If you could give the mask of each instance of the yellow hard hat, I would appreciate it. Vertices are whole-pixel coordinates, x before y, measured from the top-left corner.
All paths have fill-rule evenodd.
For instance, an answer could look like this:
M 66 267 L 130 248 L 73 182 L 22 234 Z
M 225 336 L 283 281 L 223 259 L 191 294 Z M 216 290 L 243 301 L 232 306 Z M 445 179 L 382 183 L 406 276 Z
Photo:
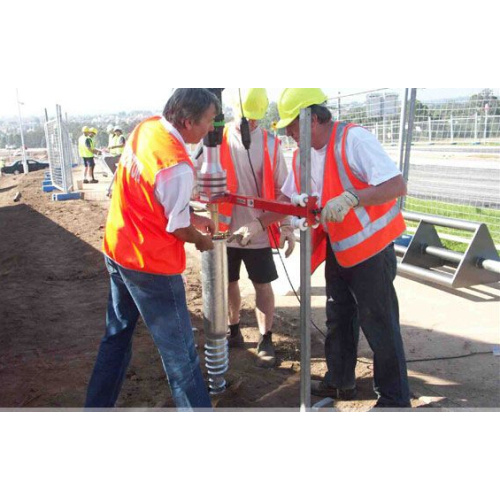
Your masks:
M 82 126 L 82 133 L 86 133 L 90 132 L 90 128 L 88 126 L 84 126 L 83 128 Z
M 96 128 L 91 128 L 90 131 L 91 132 L 96 135 L 97 135 L 98 131 Z
M 278 130 L 285 128 L 289 125 L 299 116 L 301 110 L 316 104 L 319 105 L 323 104 L 328 99 L 325 93 L 320 88 L 286 88 L 281 95 L 278 101 L 278 109 L 280 117 L 280 120 L 277 125 Z
M 251 88 L 242 96 L 243 106 L 243 110 L 246 118 L 253 120 L 260 120 L 265 117 L 269 104 L 267 93 L 265 88 Z

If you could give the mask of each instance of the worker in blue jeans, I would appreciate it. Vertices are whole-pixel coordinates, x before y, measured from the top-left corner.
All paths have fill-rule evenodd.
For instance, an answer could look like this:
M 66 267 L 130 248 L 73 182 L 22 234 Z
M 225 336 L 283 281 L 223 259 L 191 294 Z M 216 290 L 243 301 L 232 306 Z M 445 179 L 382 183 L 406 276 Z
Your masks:
M 103 246 L 111 287 L 108 304 L 105 336 L 102 340 L 93 373 L 89 384 L 85 406 L 89 408 L 102 408 L 115 407 L 132 354 L 132 337 L 138 319 L 141 315 L 159 351 L 176 406 L 182 410 L 205 409 L 211 408 L 210 398 L 201 371 L 188 312 L 182 275 L 186 268 L 185 242 L 193 243 L 200 252 L 212 250 L 215 225 L 210 219 L 191 213 L 189 205 L 196 172 L 185 144 L 196 144 L 209 132 L 214 130 L 214 119 L 220 109 L 220 101 L 205 88 L 176 89 L 166 105 L 162 116 L 154 116 L 143 121 L 135 128 L 126 144 L 116 172 L 114 189 L 107 221 Z
M 200 361 L 195 347 L 182 276 L 161 276 L 127 270 L 106 257 L 105 261 L 110 277 L 111 287 L 107 311 L 106 330 L 90 382 L 85 407 L 102 408 L 114 407 L 120 392 L 132 354 L 132 341 L 136 323 L 141 315 L 159 351 L 176 406 L 180 408 L 210 408 L 211 404 L 200 368 Z

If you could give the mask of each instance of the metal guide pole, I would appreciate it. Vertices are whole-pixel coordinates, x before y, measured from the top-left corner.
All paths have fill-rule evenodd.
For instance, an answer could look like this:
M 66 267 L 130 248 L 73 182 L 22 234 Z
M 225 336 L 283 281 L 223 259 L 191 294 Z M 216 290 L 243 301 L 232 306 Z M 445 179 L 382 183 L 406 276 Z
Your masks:
M 408 92 L 408 88 L 405 88 L 404 97 L 402 103 L 401 116 L 400 123 L 399 146 L 399 167 L 402 173 L 404 164 L 405 139 L 406 135 L 406 116 L 407 112 Z
M 416 104 L 417 88 L 411 88 L 409 108 L 408 112 L 406 140 L 404 157 L 404 161 L 402 164 L 402 171 L 403 177 L 406 183 L 408 183 L 410 169 L 411 147 L 412 149 L 413 131 L 415 118 Z M 400 202 L 400 207 L 404 209 L 405 203 L 405 197 L 401 197 Z
M 312 249 L 311 228 L 301 234 L 300 248 L 301 252 L 300 289 L 300 317 L 301 339 L 301 373 L 300 408 L 302 412 L 310 411 L 311 405 L 311 368 L 310 364 L 311 358 L 311 261 Z M 311 195 L 311 110 L 308 108 L 300 111 L 300 157 L 301 179 L 301 192 Z

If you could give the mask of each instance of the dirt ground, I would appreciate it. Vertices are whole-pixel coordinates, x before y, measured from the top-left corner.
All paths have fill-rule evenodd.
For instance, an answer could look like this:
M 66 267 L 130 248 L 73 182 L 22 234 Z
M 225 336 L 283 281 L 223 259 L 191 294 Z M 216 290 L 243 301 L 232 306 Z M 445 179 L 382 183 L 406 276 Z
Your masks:
M 2 319 L 0 335 L 0 408 L 82 408 L 86 388 L 104 329 L 108 287 L 108 278 L 100 251 L 107 212 L 107 202 L 72 201 L 52 202 L 50 194 L 42 192 L 41 185 L 44 172 L 36 172 L 23 176 L 4 176 L 0 178 L 0 315 Z M 226 376 L 230 386 L 226 393 L 214 399 L 214 406 L 221 409 L 298 409 L 300 405 L 300 363 L 299 318 L 295 310 L 277 311 L 274 329 L 277 345 L 277 366 L 273 369 L 263 369 L 256 366 L 255 350 L 258 337 L 252 299 L 244 299 L 241 320 L 247 348 L 232 350 L 230 354 L 230 370 Z M 144 325 L 140 323 L 136 331 L 133 357 L 118 404 L 118 408 L 172 408 L 173 404 L 158 353 Z M 188 252 L 187 286 L 186 292 L 203 367 L 203 324 L 199 258 L 194 250 Z M 359 396 L 357 401 L 336 404 L 336 409 L 343 411 L 367 411 L 375 404 L 372 386 L 372 364 L 366 362 L 358 364 Z M 319 334 L 313 334 L 312 355 L 313 376 L 320 376 L 327 370 L 323 358 L 323 346 Z M 422 406 L 421 401 L 414 399 L 413 407 Z M 18 202 L 12 201 L 18 192 L 22 195 Z M 320 400 L 313 397 L 313 404 Z

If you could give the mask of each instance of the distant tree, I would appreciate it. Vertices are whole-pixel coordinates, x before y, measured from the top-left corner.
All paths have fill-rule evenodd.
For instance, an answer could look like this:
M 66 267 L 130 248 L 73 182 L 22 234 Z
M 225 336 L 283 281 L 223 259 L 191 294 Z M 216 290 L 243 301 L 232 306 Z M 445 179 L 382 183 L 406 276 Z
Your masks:
M 416 99 L 415 108 L 415 116 L 417 120 L 421 120 L 429 117 L 430 113 L 429 107 L 420 101 Z
M 500 115 L 500 108 L 499 101 L 498 97 L 494 95 L 493 89 L 486 88 L 479 93 L 472 96 L 470 100 L 473 107 L 477 109 L 480 114 L 484 114 L 487 104 L 489 107 L 488 114 L 493 115 Z
M 277 123 L 280 119 L 277 105 L 275 102 L 271 102 L 269 106 L 265 116 L 260 123 L 261 127 L 267 130 L 273 131 L 273 124 Z

